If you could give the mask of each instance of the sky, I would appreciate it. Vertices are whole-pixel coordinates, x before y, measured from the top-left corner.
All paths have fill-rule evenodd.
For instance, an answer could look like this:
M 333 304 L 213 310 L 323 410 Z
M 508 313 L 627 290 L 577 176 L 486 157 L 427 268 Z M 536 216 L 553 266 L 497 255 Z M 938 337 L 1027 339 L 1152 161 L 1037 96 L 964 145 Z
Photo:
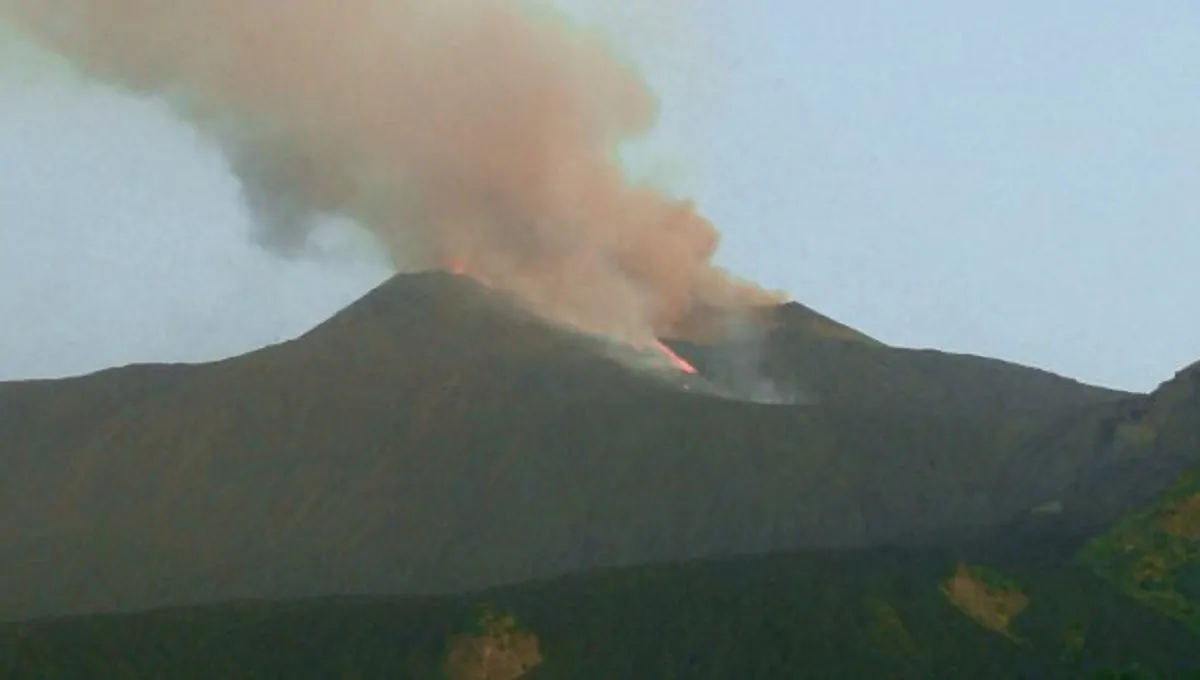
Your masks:
M 723 232 L 719 262 L 890 344 L 980 354 L 1028 364 L 1092 383 L 1146 391 L 1200 357 L 1200 3 L 1013 0 L 1005 2 L 812 2 L 675 0 L 652 3 L 566 1 L 580 19 L 592 23 L 642 69 L 660 97 L 662 120 L 649 141 L 627 153 L 631 170 L 692 198 Z M 70 375 L 133 362 L 214 360 L 297 336 L 388 277 L 388 267 L 368 246 L 331 227 L 322 237 L 324 256 L 286 260 L 256 247 L 237 184 L 214 147 L 158 104 L 79 81 L 44 55 L 35 57 L 0 32 L 0 380 Z

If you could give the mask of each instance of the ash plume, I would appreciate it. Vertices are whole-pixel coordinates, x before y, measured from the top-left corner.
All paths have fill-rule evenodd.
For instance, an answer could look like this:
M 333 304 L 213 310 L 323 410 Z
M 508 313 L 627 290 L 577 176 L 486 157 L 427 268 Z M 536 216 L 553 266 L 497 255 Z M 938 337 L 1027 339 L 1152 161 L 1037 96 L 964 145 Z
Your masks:
M 223 147 L 257 219 L 260 243 L 285 253 L 299 248 L 322 216 L 348 217 L 372 232 L 401 271 L 459 264 L 489 285 L 507 291 L 544 316 L 579 329 L 632 340 L 670 333 L 697 309 L 728 309 L 776 303 L 777 297 L 712 265 L 719 235 L 691 204 L 628 181 L 617 157 L 618 145 L 646 134 L 656 122 L 657 102 L 637 73 L 551 7 L 513 0 L 0 0 L 1 15 L 99 81 L 161 99 Z

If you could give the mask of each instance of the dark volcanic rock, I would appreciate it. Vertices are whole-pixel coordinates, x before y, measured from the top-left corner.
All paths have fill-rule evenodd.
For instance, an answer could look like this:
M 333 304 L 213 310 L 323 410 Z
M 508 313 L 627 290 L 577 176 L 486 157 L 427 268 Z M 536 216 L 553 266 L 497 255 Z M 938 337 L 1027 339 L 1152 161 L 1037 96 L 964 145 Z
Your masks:
M 135 366 L 67 380 L 0 384 L 0 619 L 250 597 L 296 597 L 341 593 L 419 593 L 461 590 L 596 567 L 818 546 L 919 542 L 946 532 L 1000 526 L 1022 510 L 1030 473 L 1052 501 L 1080 479 L 1107 474 L 1082 452 L 1098 445 L 1094 432 L 1122 395 L 1011 364 L 984 359 L 895 349 L 792 308 L 782 309 L 763 346 L 769 375 L 816 390 L 818 402 L 803 406 L 740 402 L 684 391 L 597 353 L 595 341 L 556 330 L 465 278 L 436 274 L 397 277 L 296 341 L 205 366 Z M 1020 457 L 1061 435 L 1080 448 L 1040 447 L 1038 467 Z M 701 367 L 722 348 L 680 345 Z M 1173 434 L 1173 414 L 1160 427 Z

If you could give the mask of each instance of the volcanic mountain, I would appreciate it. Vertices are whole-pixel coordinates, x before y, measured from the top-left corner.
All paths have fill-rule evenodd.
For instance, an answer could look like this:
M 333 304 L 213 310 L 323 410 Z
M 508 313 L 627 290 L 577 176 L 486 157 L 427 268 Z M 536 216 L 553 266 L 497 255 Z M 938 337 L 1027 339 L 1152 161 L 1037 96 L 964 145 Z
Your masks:
M 668 341 L 701 375 L 636 367 L 605 341 L 558 329 L 467 277 L 430 273 L 397 276 L 299 339 L 206 365 L 138 365 L 76 378 L 0 384 L 0 620 L 248 598 L 294 598 L 334 594 L 419 594 L 453 592 L 603 567 L 821 547 L 924 544 L 956 537 L 1030 532 L 1070 543 L 1159 492 L 1200 452 L 1167 436 L 1145 445 L 1164 449 L 1148 466 L 1145 446 L 1129 444 L 1138 422 L 1173 423 L 1169 399 L 1109 391 L 999 360 L 890 347 L 795 303 L 763 310 L 752 321 L 762 333 L 753 344 Z M 770 403 L 735 398 L 747 369 L 779 396 Z

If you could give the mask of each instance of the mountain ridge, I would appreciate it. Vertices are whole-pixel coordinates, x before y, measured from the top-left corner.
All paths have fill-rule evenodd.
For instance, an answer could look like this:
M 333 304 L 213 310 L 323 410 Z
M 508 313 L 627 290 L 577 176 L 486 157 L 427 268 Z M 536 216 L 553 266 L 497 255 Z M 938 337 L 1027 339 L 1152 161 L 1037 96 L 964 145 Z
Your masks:
M 128 609 L 246 597 L 299 597 L 337 593 L 440 593 L 548 577 L 585 569 L 802 548 L 918 543 L 943 534 L 1003 525 L 1028 508 L 994 487 L 994 475 L 1056 421 L 1129 397 L 1005 362 L 891 348 L 875 343 L 804 332 L 806 322 L 772 328 L 761 343 L 761 378 L 816 394 L 807 403 L 766 405 L 683 390 L 676 374 L 638 370 L 607 354 L 605 341 L 560 330 L 470 280 L 446 274 L 398 276 L 294 341 L 207 365 L 129 367 L 66 380 L 0 385 L 0 563 L 13 578 L 0 586 L 0 618 Z M 675 349 L 713 376 L 723 348 L 673 341 Z M 1085 450 L 1048 482 L 1065 484 L 1087 460 Z

